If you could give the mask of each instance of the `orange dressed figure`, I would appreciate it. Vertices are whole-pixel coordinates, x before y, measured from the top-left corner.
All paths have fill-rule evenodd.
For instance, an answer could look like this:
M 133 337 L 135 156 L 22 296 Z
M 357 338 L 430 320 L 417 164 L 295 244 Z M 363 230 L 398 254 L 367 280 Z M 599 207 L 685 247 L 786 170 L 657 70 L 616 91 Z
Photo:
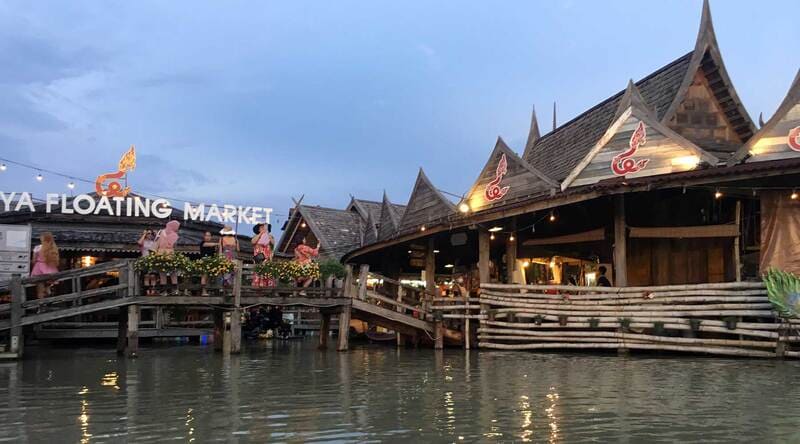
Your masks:
M 294 258 L 297 263 L 301 265 L 306 265 L 313 261 L 319 254 L 319 241 L 316 248 L 312 248 L 306 244 L 306 240 L 304 237 L 300 244 L 294 249 Z M 312 277 L 306 276 L 297 279 L 297 284 L 302 287 L 309 287 L 313 280 Z

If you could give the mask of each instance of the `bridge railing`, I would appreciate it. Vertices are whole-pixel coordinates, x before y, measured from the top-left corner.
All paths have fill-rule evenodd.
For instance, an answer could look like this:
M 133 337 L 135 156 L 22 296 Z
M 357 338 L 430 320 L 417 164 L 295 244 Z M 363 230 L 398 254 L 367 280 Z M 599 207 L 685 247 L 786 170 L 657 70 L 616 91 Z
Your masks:
M 434 295 L 421 288 L 403 283 L 398 280 L 370 271 L 368 265 L 361 265 L 356 276 L 351 265 L 347 265 L 348 277 L 345 281 L 345 289 L 349 288 L 349 293 L 353 299 L 357 299 L 398 312 L 424 320 L 432 320 L 430 308 Z

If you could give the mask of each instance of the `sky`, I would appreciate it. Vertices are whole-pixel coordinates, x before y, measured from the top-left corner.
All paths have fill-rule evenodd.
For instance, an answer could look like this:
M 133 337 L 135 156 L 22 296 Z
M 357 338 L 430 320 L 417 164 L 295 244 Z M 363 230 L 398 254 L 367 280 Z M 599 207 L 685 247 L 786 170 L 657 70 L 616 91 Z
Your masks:
M 108 1 L 40 2 L 0 0 L 0 157 L 88 179 L 113 170 L 124 151 L 133 143 L 138 151 L 137 169 L 128 178 L 134 191 L 196 201 L 272 207 L 279 226 L 295 198 L 305 194 L 304 203 L 344 209 L 352 196 L 379 201 L 384 190 L 395 203 L 406 203 L 420 166 L 439 189 L 459 195 L 466 192 L 481 170 L 499 135 L 517 152 L 523 150 L 534 105 L 543 133 L 551 129 L 553 101 L 558 102 L 557 122 L 563 123 L 624 88 L 629 78 L 637 80 L 693 49 L 701 14 L 701 0 L 643 1 L 402 1 L 248 1 Z M 715 0 L 711 4 L 715 30 L 726 66 L 740 97 L 755 121 L 761 111 L 766 119 L 777 109 L 799 67 L 800 1 Z M 10 165 L 0 176 L 0 191 L 29 191 L 40 197 L 49 192 L 68 192 L 67 180 L 46 174 L 41 184 L 34 180 L 35 172 Z M 76 192 L 91 190 L 80 183 Z

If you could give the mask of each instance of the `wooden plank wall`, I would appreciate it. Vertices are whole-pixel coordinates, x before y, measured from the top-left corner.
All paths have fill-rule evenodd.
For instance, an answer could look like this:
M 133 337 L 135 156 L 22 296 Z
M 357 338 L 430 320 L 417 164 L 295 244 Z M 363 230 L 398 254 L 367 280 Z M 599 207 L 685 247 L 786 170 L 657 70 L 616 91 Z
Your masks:
M 471 189 L 467 200 L 473 212 L 487 208 L 495 203 L 506 201 L 522 196 L 543 194 L 549 191 L 550 186 L 522 165 L 516 157 L 507 154 L 507 173 L 500 183 L 501 187 L 509 186 L 507 194 L 501 199 L 491 202 L 487 201 L 484 194 L 487 184 L 495 179 L 497 165 L 504 151 L 496 148 L 486 165 Z
M 628 284 L 632 286 L 686 284 L 728 282 L 735 280 L 735 273 L 732 252 L 733 238 L 658 239 L 638 238 L 628 240 Z
M 788 113 L 770 130 L 765 134 L 756 142 L 751 150 L 752 156 L 746 162 L 765 161 L 800 157 L 800 152 L 792 150 L 788 144 L 788 134 L 790 130 L 800 125 L 800 103 L 794 105 Z
M 679 145 L 654 129 L 650 125 L 645 125 L 647 133 L 646 143 L 638 148 L 633 160 L 650 159 L 646 167 L 638 172 L 626 175 L 626 177 L 642 177 L 691 170 L 695 165 L 687 164 L 673 164 L 673 158 L 686 158 L 697 155 L 694 152 Z M 629 149 L 630 139 L 640 120 L 632 115 L 621 127 L 608 143 L 597 154 L 570 186 L 577 186 L 595 183 L 599 181 L 616 177 L 611 168 L 612 159 L 617 155 Z
M 400 229 L 401 232 L 413 227 L 416 227 L 453 212 L 452 207 L 442 200 L 442 198 L 425 180 L 419 180 L 405 210 Z

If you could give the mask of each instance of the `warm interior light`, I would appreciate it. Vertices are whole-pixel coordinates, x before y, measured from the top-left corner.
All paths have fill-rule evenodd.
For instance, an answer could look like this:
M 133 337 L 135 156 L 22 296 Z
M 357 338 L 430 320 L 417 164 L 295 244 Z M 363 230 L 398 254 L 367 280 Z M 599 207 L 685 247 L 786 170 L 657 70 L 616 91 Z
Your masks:
M 488 229 L 488 231 L 493 233 L 496 232 L 502 231 L 503 228 L 498 226 L 491 227 L 493 228 Z
M 446 268 L 452 268 L 455 266 L 452 264 L 447 264 L 443 267 Z
M 490 235 L 490 240 L 494 240 L 495 239 L 495 235 L 493 234 Z
M 82 256 L 80 260 L 81 267 L 89 267 L 95 265 L 96 261 L 96 258 L 92 256 Z
M 420 227 L 420 231 L 424 232 L 426 229 L 425 225 L 423 225 Z
M 408 253 L 411 254 L 412 252 L 412 250 L 408 250 Z
M 555 259 L 552 259 L 549 263 L 549 267 L 551 268 L 555 268 L 556 264 Z
M 306 226 L 307 226 L 305 222 L 302 222 L 301 224 L 301 228 L 306 228 Z
M 509 241 L 513 242 L 514 240 L 515 242 L 515 238 L 513 234 L 511 236 L 510 234 Z
M 551 212 L 549 217 L 549 221 L 552 222 L 554 222 L 556 219 L 555 213 Z
M 434 254 L 438 254 L 440 251 L 435 249 L 433 251 Z
M 676 166 L 681 166 L 685 167 L 692 168 L 696 167 L 700 162 L 700 158 L 694 155 L 685 156 L 677 157 L 671 159 L 671 165 Z
M 798 198 L 798 193 L 795 191 L 793 191 L 790 196 L 790 199 L 795 200 L 799 199 Z
M 718 189 L 717 189 L 714 194 L 715 199 L 719 199 L 723 196 L 722 192 Z
M 530 262 L 526 260 L 527 261 L 523 261 L 522 266 L 526 268 L 529 267 L 530 263 Z
M 463 213 L 467 213 L 470 211 L 470 207 L 468 203 L 464 202 L 462 202 L 459 206 L 459 211 Z

